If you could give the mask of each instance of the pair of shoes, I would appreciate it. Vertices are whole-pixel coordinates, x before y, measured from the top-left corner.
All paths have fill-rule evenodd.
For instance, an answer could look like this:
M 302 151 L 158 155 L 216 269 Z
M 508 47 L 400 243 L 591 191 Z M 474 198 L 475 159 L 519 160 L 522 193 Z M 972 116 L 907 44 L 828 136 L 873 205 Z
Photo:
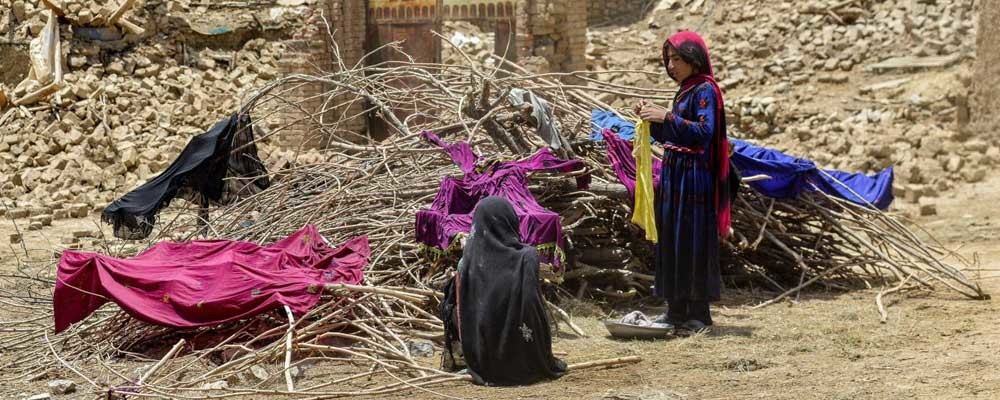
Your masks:
M 698 320 L 690 320 L 682 324 L 681 324 L 675 328 L 675 335 L 680 336 L 690 336 L 694 334 L 706 334 L 711 332 L 711 328 L 702 322 Z

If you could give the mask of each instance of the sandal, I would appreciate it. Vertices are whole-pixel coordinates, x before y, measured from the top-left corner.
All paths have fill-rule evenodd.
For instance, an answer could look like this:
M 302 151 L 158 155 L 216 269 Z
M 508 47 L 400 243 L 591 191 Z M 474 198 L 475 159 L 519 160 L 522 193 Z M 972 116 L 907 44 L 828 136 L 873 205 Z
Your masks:
M 706 334 L 711 332 L 711 328 L 702 322 L 698 320 L 690 320 L 678 326 L 675 330 L 675 335 L 680 336 L 690 336 L 694 334 Z

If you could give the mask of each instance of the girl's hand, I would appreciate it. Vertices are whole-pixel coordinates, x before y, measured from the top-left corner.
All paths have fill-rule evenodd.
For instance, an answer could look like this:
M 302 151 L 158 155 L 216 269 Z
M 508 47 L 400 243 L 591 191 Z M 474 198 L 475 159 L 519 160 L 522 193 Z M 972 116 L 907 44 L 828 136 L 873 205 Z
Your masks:
M 658 123 L 663 123 L 666 119 L 669 112 L 667 109 L 653 104 L 646 104 L 638 113 L 641 119 L 646 121 Z
M 649 105 L 648 101 L 644 99 L 639 99 L 633 106 L 632 110 L 634 114 L 638 115 L 643 108 L 648 105 Z

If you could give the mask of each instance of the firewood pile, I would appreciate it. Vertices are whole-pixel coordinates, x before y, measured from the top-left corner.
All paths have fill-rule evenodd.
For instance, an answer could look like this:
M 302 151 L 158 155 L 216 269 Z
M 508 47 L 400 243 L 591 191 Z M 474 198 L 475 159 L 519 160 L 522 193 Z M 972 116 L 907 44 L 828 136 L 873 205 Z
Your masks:
M 275 119 L 294 120 L 259 136 L 258 141 L 279 140 L 288 128 L 305 125 L 325 146 L 314 162 L 271 171 L 275 183 L 267 190 L 212 211 L 208 224 L 178 206 L 161 218 L 150 242 L 208 237 L 267 243 L 313 223 L 332 244 L 366 234 L 373 250 L 364 286 L 331 286 L 316 309 L 298 318 L 281 309 L 230 325 L 180 331 L 140 323 L 110 304 L 64 334 L 51 335 L 51 291 L 54 281 L 54 264 L 29 260 L 0 287 L 0 305 L 16 317 L 0 324 L 0 348 L 5 349 L 4 368 L 19 379 L 40 379 L 55 370 L 84 379 L 94 392 L 164 398 L 249 396 L 342 397 L 431 389 L 445 382 L 468 380 L 468 376 L 440 371 L 431 355 L 442 344 L 441 322 L 434 316 L 441 282 L 454 269 L 457 256 L 430 258 L 415 238 L 415 212 L 430 205 L 443 176 L 461 174 L 443 151 L 419 137 L 422 131 L 432 131 L 448 142 L 468 141 L 484 161 L 520 160 L 547 144 L 536 133 L 540 123 L 530 103 L 514 106 L 507 95 L 514 89 L 528 90 L 547 101 L 559 132 L 557 155 L 586 161 L 587 169 L 569 174 L 538 173 L 530 176 L 530 188 L 542 205 L 560 214 L 567 241 L 564 266 L 546 278 L 561 293 L 584 298 L 633 299 L 649 295 L 652 280 L 651 247 L 629 222 L 632 200 L 612 172 L 602 145 L 589 141 L 591 109 L 612 109 L 596 99 L 601 92 L 670 101 L 672 92 L 601 83 L 586 72 L 532 75 L 500 60 L 490 70 L 470 61 L 459 65 L 389 62 L 373 65 L 346 65 L 322 75 L 292 75 L 271 83 L 246 100 L 241 110 L 260 124 Z M 868 287 L 883 288 L 877 299 L 881 312 L 883 295 L 904 290 L 949 289 L 973 299 L 989 298 L 956 267 L 939 261 L 950 253 L 926 242 L 889 214 L 815 193 L 792 200 L 770 200 L 744 185 L 734 209 L 734 236 L 724 244 L 725 282 L 738 286 L 751 283 L 771 288 L 776 296 L 767 305 L 814 286 L 843 290 Z M 343 131 L 340 124 L 351 116 L 336 112 L 358 101 L 385 124 L 389 136 L 381 141 Z M 319 110 L 289 100 L 289 93 L 306 84 L 325 88 Z M 634 358 L 578 363 L 571 369 L 635 362 Z M 141 247 L 108 241 L 105 248 L 127 256 Z M 310 381 L 301 371 L 331 368 L 334 376 Z M 592 175 L 590 188 L 578 189 L 571 178 L 584 173 Z M 580 334 L 562 311 L 552 307 L 555 317 Z
M 531 177 L 531 189 L 542 205 L 560 214 L 568 243 L 565 273 L 556 278 L 582 296 L 629 297 L 649 294 L 651 246 L 629 222 L 632 201 L 611 170 L 603 145 L 589 140 L 591 109 L 611 109 L 596 99 L 598 94 L 608 92 L 669 101 L 672 92 L 601 83 L 585 72 L 533 75 L 499 59 L 500 68 L 485 69 L 471 59 L 460 65 L 392 63 L 367 67 L 350 67 L 322 76 L 292 76 L 275 82 L 246 103 L 245 111 L 264 119 L 299 105 L 282 103 L 281 89 L 304 84 L 322 84 L 331 89 L 323 97 L 365 102 L 390 127 L 390 138 L 380 142 L 346 135 L 327 135 L 337 130 L 338 119 L 313 119 L 314 131 L 328 145 L 320 162 L 274 172 L 283 178 L 270 190 L 213 213 L 210 235 L 265 242 L 312 222 L 335 242 L 364 232 L 370 236 L 376 256 L 369 277 L 372 283 L 432 288 L 446 270 L 427 261 L 415 239 L 413 220 L 417 210 L 428 207 L 443 176 L 461 174 L 444 152 L 420 138 L 420 131 L 432 131 L 450 142 L 469 141 L 481 158 L 494 161 L 524 158 L 547 144 L 536 133 L 538 124 L 529 105 L 513 106 L 507 96 L 513 89 L 525 89 L 548 101 L 560 132 L 558 156 L 585 160 L 588 169 L 572 174 L 539 173 Z M 924 241 L 892 215 L 815 192 L 790 200 L 769 199 L 745 185 L 734 209 L 734 236 L 724 244 L 726 276 L 737 286 L 753 280 L 786 296 L 813 284 L 834 288 L 891 286 L 903 281 L 925 288 L 947 287 L 974 299 L 986 296 L 957 269 L 938 260 L 952 253 Z M 161 233 L 174 237 L 198 232 L 182 222 Z M 594 180 L 589 189 L 577 189 L 571 177 L 589 172 Z M 405 116 L 397 110 L 411 110 Z

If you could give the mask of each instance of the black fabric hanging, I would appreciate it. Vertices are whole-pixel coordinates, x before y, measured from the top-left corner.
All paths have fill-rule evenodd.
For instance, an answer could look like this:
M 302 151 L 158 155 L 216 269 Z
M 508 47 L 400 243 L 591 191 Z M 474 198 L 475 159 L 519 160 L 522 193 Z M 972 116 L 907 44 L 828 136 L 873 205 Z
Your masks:
M 466 242 L 456 279 L 448 284 L 446 299 L 441 307 L 442 319 L 446 321 L 446 341 L 457 333 L 460 339 L 465 363 L 476 383 L 501 386 L 522 385 L 559 377 L 566 372 L 566 364 L 552 355 L 550 329 L 541 292 L 538 273 L 539 261 L 537 249 L 519 241 L 519 221 L 510 203 L 503 198 L 490 196 L 480 201 L 475 208 L 471 233 Z
M 144 239 L 150 235 L 158 212 L 169 204 L 176 196 L 203 206 L 229 203 L 242 196 L 252 195 L 270 186 L 266 169 L 257 154 L 250 116 L 236 114 L 215 124 L 210 130 L 193 138 L 168 168 L 157 176 L 111 203 L 103 210 L 102 221 L 114 225 L 114 235 L 119 238 L 133 240 Z

